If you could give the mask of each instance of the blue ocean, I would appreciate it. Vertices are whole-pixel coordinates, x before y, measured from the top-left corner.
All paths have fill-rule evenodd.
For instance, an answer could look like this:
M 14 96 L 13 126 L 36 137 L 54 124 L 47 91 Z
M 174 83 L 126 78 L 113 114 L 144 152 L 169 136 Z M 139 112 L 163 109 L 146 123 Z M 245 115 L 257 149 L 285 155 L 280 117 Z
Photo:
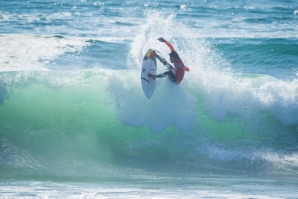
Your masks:
M 155 1 L 123 0 L 0 0 L 0 198 L 221 198 L 298 198 L 298 5 L 296 0 L 236 0 L 232 1 L 210 0 L 159 0 Z M 173 84 L 166 78 L 157 79 L 153 96 L 148 100 L 142 90 L 140 74 L 143 58 L 148 49 L 156 49 L 169 61 L 169 47 L 157 40 L 162 36 L 173 45 L 183 61 L 190 70 L 179 85 Z M 158 62 L 158 74 L 168 70 Z

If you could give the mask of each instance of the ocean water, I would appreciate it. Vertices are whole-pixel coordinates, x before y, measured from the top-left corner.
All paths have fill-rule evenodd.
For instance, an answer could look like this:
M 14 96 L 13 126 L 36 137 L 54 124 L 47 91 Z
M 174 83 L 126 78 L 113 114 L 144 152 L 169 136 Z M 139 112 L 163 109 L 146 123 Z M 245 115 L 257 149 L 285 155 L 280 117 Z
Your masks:
M 227 1 L 213 0 L 161 1 L 71 0 L 15 1 L 0 0 L 0 198 L 298 198 L 298 3 L 294 0 L 243 0 Z M 143 55 L 149 48 L 158 50 L 168 59 L 168 47 L 156 39 L 162 36 L 172 43 L 186 65 L 190 68 L 181 84 L 175 85 L 165 78 L 157 80 L 154 94 L 149 101 L 141 89 L 140 71 Z M 163 65 L 158 63 L 158 73 L 166 70 Z

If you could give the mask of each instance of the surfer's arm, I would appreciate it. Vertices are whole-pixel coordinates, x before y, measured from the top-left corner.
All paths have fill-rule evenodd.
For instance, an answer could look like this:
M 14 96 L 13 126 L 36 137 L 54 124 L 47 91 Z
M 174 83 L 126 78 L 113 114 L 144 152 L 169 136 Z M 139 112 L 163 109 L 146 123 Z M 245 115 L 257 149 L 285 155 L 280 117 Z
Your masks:
M 171 52 L 174 51 L 175 51 L 175 50 L 171 43 L 170 43 L 163 38 L 161 37 L 157 39 L 161 42 L 163 42 L 170 48 Z
M 165 40 L 165 42 L 164 43 L 170 48 L 171 52 L 175 51 L 174 46 L 173 48 L 172 44 Z

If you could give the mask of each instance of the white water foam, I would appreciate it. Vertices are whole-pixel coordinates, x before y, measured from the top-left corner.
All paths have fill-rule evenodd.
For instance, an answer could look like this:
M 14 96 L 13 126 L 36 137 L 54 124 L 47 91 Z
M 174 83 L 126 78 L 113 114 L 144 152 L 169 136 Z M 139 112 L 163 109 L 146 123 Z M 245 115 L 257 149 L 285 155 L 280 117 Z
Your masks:
M 136 127 L 147 126 L 154 132 L 160 132 L 170 126 L 173 126 L 184 131 L 188 131 L 194 128 L 196 124 L 196 100 L 180 86 L 176 86 L 169 82 L 157 82 L 157 87 L 153 96 L 150 100 L 147 100 L 140 85 L 140 77 L 138 72 L 119 71 L 119 73 L 113 72 L 112 76 L 108 78 L 109 82 L 108 90 L 112 94 L 116 104 L 117 112 L 117 117 L 121 123 Z
M 174 15 L 166 15 L 153 11 L 148 13 L 147 18 L 147 23 L 141 26 L 140 31 L 131 45 L 130 55 L 135 61 L 137 67 L 131 65 L 139 71 L 144 53 L 150 48 L 156 49 L 166 56 L 169 51 L 168 47 L 156 39 L 159 37 L 163 37 L 172 43 L 186 65 L 190 67 L 190 72 L 187 72 L 181 86 L 193 89 L 202 94 L 205 102 L 204 106 L 208 114 L 214 119 L 220 122 L 226 121 L 232 113 L 240 116 L 244 119 L 253 118 L 258 114 L 264 111 L 268 112 L 274 116 L 276 120 L 285 126 L 295 125 L 298 126 L 298 81 L 295 79 L 291 81 L 287 81 L 279 80 L 269 76 L 244 77 L 240 74 L 236 74 L 231 71 L 229 63 L 220 56 L 220 52 L 216 52 L 206 41 L 195 37 L 198 35 L 196 31 L 176 21 Z M 165 71 L 164 67 L 158 62 L 158 67 L 160 72 Z M 184 29 L 183 33 L 178 33 L 173 30 Z M 159 78 L 156 82 L 162 82 Z
M 63 54 L 67 52 L 78 52 L 82 50 L 84 46 L 86 46 L 89 44 L 83 39 L 66 37 L 54 36 L 46 36 L 26 34 L 19 34 L 15 35 L 0 35 L 0 46 L 1 44 L 0 53 L 0 72 L 6 71 L 35 70 L 48 70 L 45 66 L 47 64 L 52 60 Z

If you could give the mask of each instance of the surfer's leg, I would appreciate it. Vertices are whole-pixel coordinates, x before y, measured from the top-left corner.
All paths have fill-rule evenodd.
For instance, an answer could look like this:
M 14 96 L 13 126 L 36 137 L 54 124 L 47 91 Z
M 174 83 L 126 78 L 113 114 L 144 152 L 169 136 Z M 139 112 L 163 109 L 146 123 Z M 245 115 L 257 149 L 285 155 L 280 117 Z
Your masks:
M 176 78 L 175 74 L 171 71 L 166 71 L 168 72 L 162 73 L 167 76 L 171 82 L 176 83 Z

